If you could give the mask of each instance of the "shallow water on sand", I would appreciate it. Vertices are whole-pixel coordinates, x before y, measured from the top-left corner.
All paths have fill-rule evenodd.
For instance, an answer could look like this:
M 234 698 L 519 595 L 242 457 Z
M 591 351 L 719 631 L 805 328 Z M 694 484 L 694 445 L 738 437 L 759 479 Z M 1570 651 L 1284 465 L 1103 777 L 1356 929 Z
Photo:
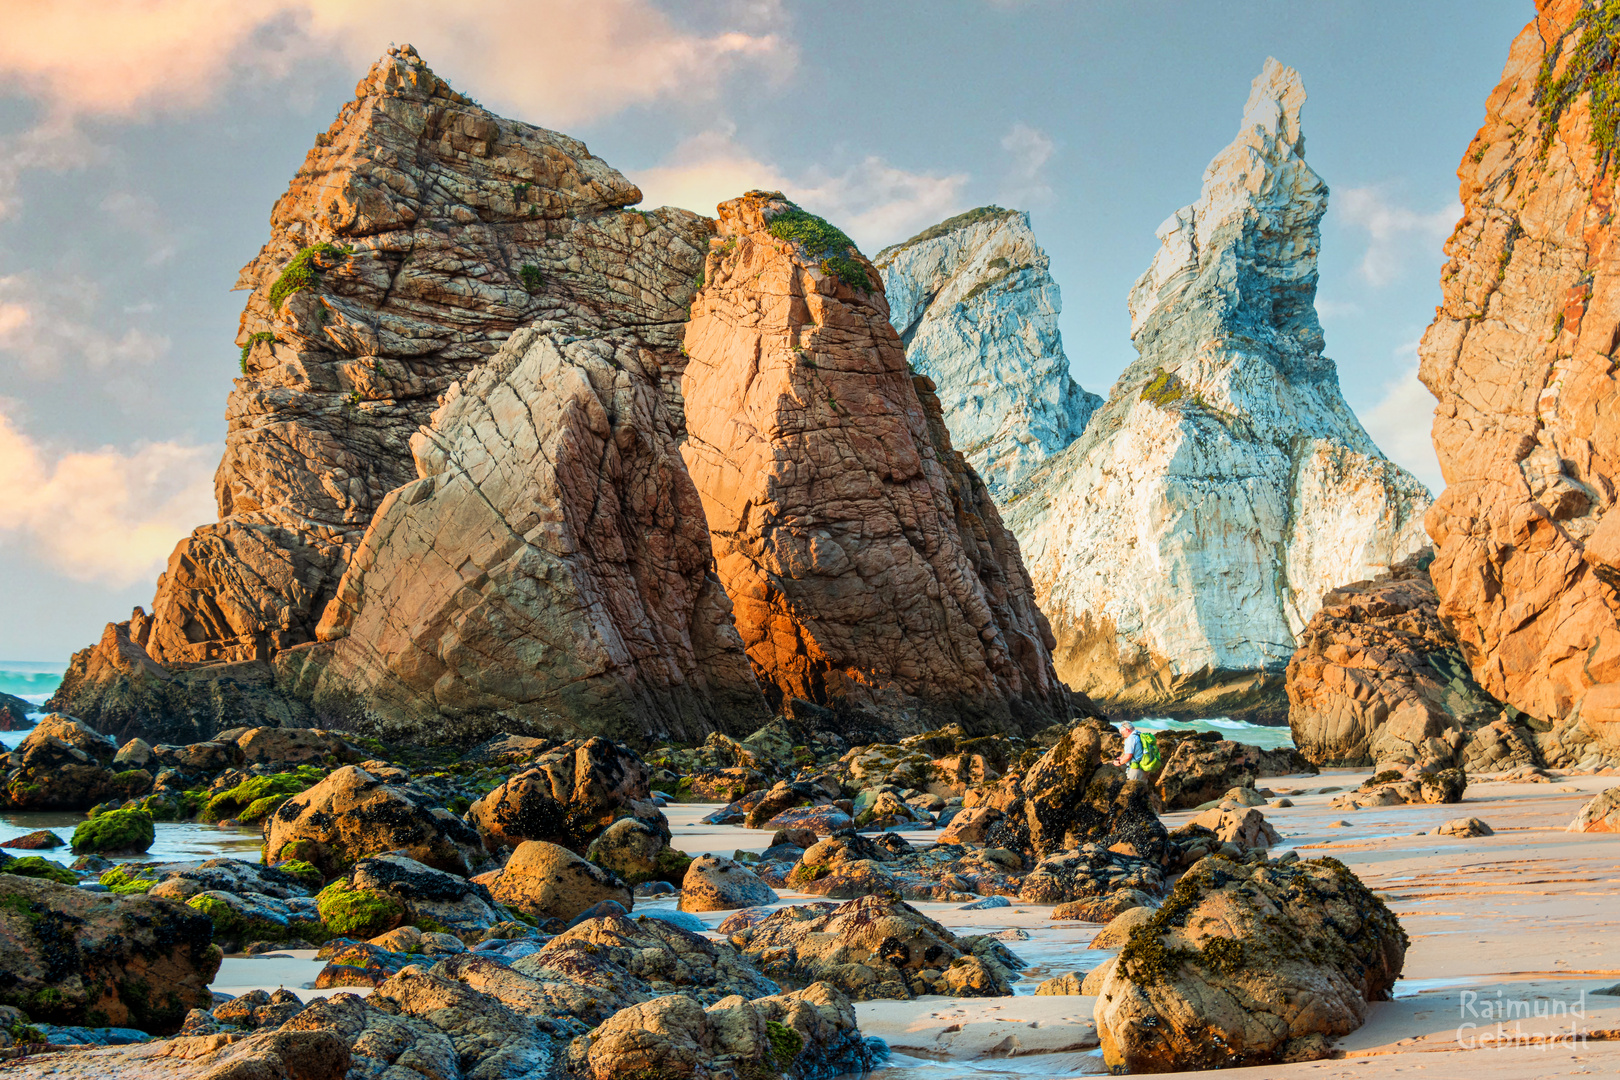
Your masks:
M 166 862 L 203 860 L 220 857 L 232 857 L 258 862 L 263 836 L 258 828 L 237 828 L 221 829 L 213 825 L 193 822 L 158 822 L 154 828 L 154 844 L 143 854 L 108 856 L 117 862 Z M 86 814 L 71 812 L 18 812 L 0 811 L 0 842 L 37 830 L 48 830 L 65 841 L 70 841 L 75 827 L 86 819 Z M 74 857 L 67 846 L 46 850 L 6 850 L 14 856 L 39 855 L 64 864 L 71 863 Z
M 1108 1075 L 1099 1050 L 1079 1052 L 1032 1055 L 1026 1058 L 1000 1058 L 969 1061 L 932 1060 L 895 1053 L 878 1069 L 864 1075 L 875 1080 L 1067 1080 L 1074 1077 Z M 838 1080 L 853 1080 L 861 1074 L 846 1074 Z

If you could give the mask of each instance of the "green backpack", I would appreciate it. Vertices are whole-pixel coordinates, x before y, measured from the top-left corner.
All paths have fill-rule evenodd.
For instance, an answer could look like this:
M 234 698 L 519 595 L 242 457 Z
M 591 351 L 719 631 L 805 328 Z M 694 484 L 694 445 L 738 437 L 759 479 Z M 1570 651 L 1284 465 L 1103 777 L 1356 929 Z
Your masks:
M 1148 731 L 1138 730 L 1136 733 L 1141 742 L 1142 752 L 1136 766 L 1146 772 L 1151 772 L 1159 769 L 1162 763 L 1162 759 L 1155 734 Z

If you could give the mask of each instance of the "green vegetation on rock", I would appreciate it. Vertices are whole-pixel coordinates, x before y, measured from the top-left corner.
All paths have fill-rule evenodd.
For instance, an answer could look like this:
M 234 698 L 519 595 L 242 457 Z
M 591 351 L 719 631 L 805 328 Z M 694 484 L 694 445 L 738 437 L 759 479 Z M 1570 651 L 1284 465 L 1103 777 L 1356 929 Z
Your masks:
M 794 1029 L 775 1020 L 767 1020 L 766 1024 L 768 1036 L 772 1047 L 772 1054 L 777 1069 L 786 1071 L 803 1048 L 804 1040 Z
M 261 801 L 277 797 L 287 797 L 302 792 L 320 781 L 325 774 L 318 766 L 303 765 L 292 771 L 249 779 L 210 798 L 199 815 L 202 821 L 215 822 L 235 817 L 243 821 L 242 814 Z
M 354 887 L 347 879 L 338 879 L 317 894 L 317 905 L 323 922 L 329 932 L 335 935 L 364 938 L 374 937 L 400 925 L 405 915 L 404 907 L 391 897 L 368 889 Z
M 0 868 L 0 873 L 7 873 L 19 876 L 44 879 L 67 885 L 77 885 L 78 877 L 69 870 L 57 863 L 39 856 L 26 856 L 14 860 Z
M 155 833 L 152 815 L 143 810 L 134 808 L 109 811 L 80 824 L 75 830 L 71 842 L 74 853 L 121 851 L 145 851 L 153 842 Z
M 240 359 L 240 369 L 243 374 L 247 374 L 247 362 L 253 348 L 260 343 L 271 342 L 275 340 L 274 333 L 265 331 L 252 334 L 241 350 Z
M 144 893 L 157 883 L 156 879 L 149 879 L 138 875 L 139 867 L 129 866 L 119 866 L 105 872 L 99 877 L 99 883 L 114 893 L 121 895 Z
M 1620 0 L 1586 0 L 1565 34 L 1545 51 L 1532 99 L 1537 108 L 1540 125 L 1539 153 L 1544 156 L 1550 148 L 1565 110 L 1584 94 L 1589 94 L 1590 134 L 1595 163 L 1601 173 L 1607 171 L 1620 133 L 1620 78 L 1615 65 L 1620 56 Z M 1554 74 L 1566 52 L 1565 42 L 1576 33 L 1578 37 L 1561 74 Z
M 926 229 L 905 241 L 882 249 L 877 256 L 878 261 L 912 246 L 946 235 L 951 232 L 985 221 L 1002 219 L 1020 213 L 1015 210 L 1010 210 L 993 205 L 986 205 L 959 214 Z
M 523 288 L 532 295 L 539 291 L 543 283 L 543 277 L 542 272 L 536 264 L 526 263 L 520 267 L 518 277 Z
M 333 259 L 352 254 L 355 248 L 348 245 L 340 247 L 327 241 L 303 249 L 291 260 L 271 287 L 268 299 L 273 310 L 279 310 L 287 298 L 297 292 L 314 287 L 325 269 L 317 263 L 317 257 L 322 256 Z
M 1151 379 L 1142 389 L 1140 399 L 1151 403 L 1161 408 L 1166 408 L 1186 396 L 1186 387 L 1174 373 L 1158 368 Z
M 793 243 L 802 248 L 807 258 L 818 263 L 823 272 L 836 276 L 852 288 L 873 291 L 873 285 L 864 265 L 851 255 L 859 255 L 858 247 L 847 235 L 824 219 L 789 203 L 788 208 L 769 220 L 768 229 L 774 236 Z

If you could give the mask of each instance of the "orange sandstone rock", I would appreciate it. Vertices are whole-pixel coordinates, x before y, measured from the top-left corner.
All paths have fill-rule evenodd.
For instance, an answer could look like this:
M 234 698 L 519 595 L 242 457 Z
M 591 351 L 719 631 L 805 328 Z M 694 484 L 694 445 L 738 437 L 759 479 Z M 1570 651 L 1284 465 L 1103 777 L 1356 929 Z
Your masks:
M 1620 391 L 1614 358 L 1620 325 L 1620 225 L 1613 222 L 1615 163 L 1603 167 L 1584 84 L 1580 42 L 1589 17 L 1577 0 L 1540 0 L 1537 15 L 1514 42 L 1501 81 L 1488 99 L 1485 120 L 1459 167 L 1464 215 L 1446 247 L 1442 302 L 1421 346 L 1421 378 L 1439 400 L 1432 436 L 1448 486 L 1425 521 L 1438 553 L 1431 569 L 1443 619 L 1455 634 L 1477 680 L 1487 691 L 1555 728 L 1542 747 L 1552 765 L 1569 763 L 1593 747 L 1612 754 L 1620 745 L 1620 517 L 1612 511 L 1620 481 Z M 1573 69 L 1567 96 L 1551 83 Z
M 917 731 L 959 719 L 984 728 L 1036 728 L 1068 717 L 1067 694 L 1052 669 L 1050 628 L 1036 607 L 1017 546 L 978 478 L 951 446 L 931 383 L 910 374 L 875 270 L 852 248 L 822 251 L 772 233 L 773 220 L 803 213 L 776 193 L 752 192 L 719 206 L 719 226 L 684 341 L 690 358 L 682 380 L 689 437 L 682 451 L 707 513 L 718 573 L 733 601 L 737 628 L 772 703 L 792 698 L 855 706 Z

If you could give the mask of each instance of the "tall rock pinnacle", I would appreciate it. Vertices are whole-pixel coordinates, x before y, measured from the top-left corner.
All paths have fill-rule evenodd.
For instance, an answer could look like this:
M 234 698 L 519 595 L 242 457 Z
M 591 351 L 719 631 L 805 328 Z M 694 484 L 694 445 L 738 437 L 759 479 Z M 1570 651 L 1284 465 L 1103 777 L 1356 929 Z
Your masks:
M 1488 691 L 1551 728 L 1535 737 L 1548 764 L 1575 765 L 1589 744 L 1613 757 L 1620 749 L 1620 512 L 1620 394 L 1615 355 L 1620 334 L 1620 225 L 1613 222 L 1616 173 L 1612 41 L 1620 26 L 1612 5 L 1540 0 L 1537 15 L 1514 41 L 1500 82 L 1487 99 L 1485 120 L 1458 168 L 1464 216 L 1446 247 L 1450 260 L 1442 271 L 1443 301 L 1420 346 L 1421 378 L 1439 400 L 1432 434 L 1447 486 L 1426 519 L 1437 553 L 1430 569 L 1444 621 L 1455 634 L 1475 677 Z
M 1371 576 L 1421 547 L 1425 488 L 1379 453 L 1341 396 L 1314 308 L 1320 221 L 1327 206 L 1327 186 L 1305 161 L 1300 114 L 1305 95 L 1298 73 L 1270 59 L 1251 89 L 1239 135 L 1208 165 L 1199 198 L 1159 226 L 1160 252 L 1129 295 L 1137 360 L 1124 372 L 1082 437 L 1043 465 L 1007 503 L 1008 523 L 1019 537 L 1039 599 L 1058 637 L 1054 660 L 1063 680 L 1123 713 L 1240 716 L 1279 724 L 1287 716 L 1282 677 L 1297 634 L 1333 586 Z
M 881 251 L 875 263 L 882 275 L 894 325 L 906 346 L 908 363 L 936 384 L 952 440 L 1000 501 L 1041 462 L 1077 438 L 1102 399 L 1081 389 L 1071 376 L 1057 323 L 1061 307 L 1059 288 L 1048 272 L 1049 260 L 1035 240 L 1027 213 L 983 206 L 936 225 L 903 244 Z
M 719 239 L 713 242 L 685 341 L 690 358 L 683 380 L 688 432 L 684 455 L 707 512 L 719 575 L 734 603 L 736 625 L 769 697 L 865 709 L 901 729 L 921 730 L 955 719 L 980 728 L 1029 729 L 1068 718 L 1066 694 L 1052 671 L 1050 630 L 1033 601 L 1021 559 L 982 483 L 952 446 L 928 379 L 910 376 L 876 271 L 836 229 L 771 193 L 753 192 L 719 206 Z

